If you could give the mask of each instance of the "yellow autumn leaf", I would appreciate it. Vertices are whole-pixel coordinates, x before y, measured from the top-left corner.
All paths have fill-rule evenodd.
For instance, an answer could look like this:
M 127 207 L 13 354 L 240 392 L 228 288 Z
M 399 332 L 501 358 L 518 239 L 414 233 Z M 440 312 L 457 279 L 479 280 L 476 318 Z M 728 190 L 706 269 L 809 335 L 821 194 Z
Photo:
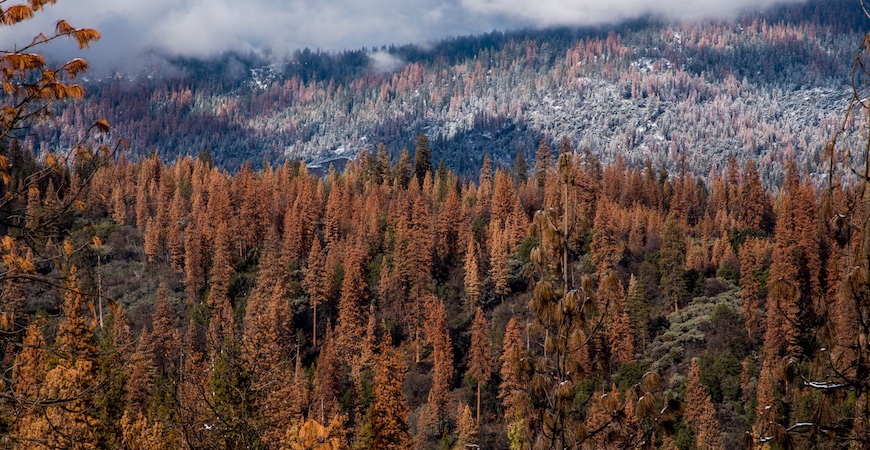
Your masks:
M 2 313 L 0 316 L 0 328 L 6 331 L 10 330 L 11 326 L 14 321 L 14 317 L 9 313 Z
M 11 250 L 14 246 L 15 241 L 14 240 L 11 236 L 7 235 L 2 237 L 2 241 L 3 249 L 9 251 L 7 250 Z
M 97 250 L 101 249 L 103 243 L 99 236 L 94 236 L 92 240 L 94 245 Z
M 95 124 L 94 126 L 98 128 L 101 132 L 108 133 L 110 130 L 110 126 L 107 120 L 105 119 L 99 119 Z
M 28 259 L 24 258 L 20 258 L 22 259 L 19 262 L 22 272 L 27 273 L 31 273 L 35 272 L 35 267 L 33 263 Z
M 68 255 L 72 255 L 74 253 L 74 249 L 72 244 L 71 244 L 69 240 L 64 240 L 63 245 L 64 250 Z

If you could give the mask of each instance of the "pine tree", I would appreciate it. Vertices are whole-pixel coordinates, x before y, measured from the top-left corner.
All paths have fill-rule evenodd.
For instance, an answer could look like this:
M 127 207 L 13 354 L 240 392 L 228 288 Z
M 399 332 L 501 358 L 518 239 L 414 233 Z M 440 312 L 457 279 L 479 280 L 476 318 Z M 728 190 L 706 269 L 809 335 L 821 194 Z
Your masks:
M 511 177 L 505 170 L 497 169 L 495 176 L 495 185 L 493 189 L 492 208 L 492 220 L 507 224 L 512 214 L 516 199 L 515 196 L 515 191 Z
M 722 449 L 720 427 L 713 404 L 705 388 L 700 382 L 700 370 L 697 360 L 693 358 L 688 377 L 684 410 L 686 421 L 696 438 L 696 445 L 699 450 L 713 450 Z
M 471 408 L 467 405 L 459 403 L 458 407 L 456 423 L 456 438 L 453 444 L 453 450 L 464 450 L 470 447 L 476 447 L 477 437 L 479 430 L 480 422 L 475 420 L 471 412 Z
M 341 395 L 340 386 L 341 373 L 338 348 L 334 339 L 327 336 L 321 350 L 318 360 L 314 379 L 312 401 L 310 408 L 310 416 L 314 418 L 319 422 L 325 423 L 338 413 L 338 399 Z
M 403 189 L 407 188 L 410 180 L 410 174 L 412 170 L 411 163 L 411 158 L 408 152 L 407 148 L 403 148 L 399 158 L 393 168 L 393 181 L 394 187 Z
M 436 251 L 442 259 L 446 259 L 448 255 L 456 253 L 460 250 L 459 245 L 459 229 L 461 225 L 461 207 L 458 194 L 454 182 L 451 187 L 447 188 L 447 193 L 438 213 L 436 238 L 437 240 Z
M 12 424 L 13 432 L 13 439 L 20 438 L 23 446 L 29 445 L 29 439 L 41 439 L 50 435 L 51 431 L 51 425 L 43 416 L 41 401 L 50 399 L 43 396 L 40 391 L 48 371 L 48 366 L 46 350 L 47 346 L 41 328 L 44 324 L 40 321 L 35 321 L 28 326 L 22 345 L 22 351 L 17 355 L 13 373 L 13 382 L 12 391 L 16 402 L 20 410 Z
M 377 166 L 379 178 L 377 181 L 379 185 L 389 180 L 391 175 L 391 164 L 390 157 L 386 149 L 386 147 L 383 143 L 379 143 L 377 147 L 376 160 L 377 158 Z
M 156 221 L 152 218 L 147 220 L 145 228 L 143 250 L 149 262 L 154 263 L 157 257 L 159 249 L 160 235 L 161 234 L 160 227 Z
M 626 305 L 624 291 L 620 282 L 616 277 L 612 272 L 607 278 L 614 279 L 605 283 L 612 286 L 606 289 L 612 292 L 606 295 L 613 297 L 612 314 L 612 323 L 610 331 L 611 355 L 613 360 L 620 363 L 632 362 L 635 358 L 635 351 L 634 347 L 635 335 L 628 312 Z M 603 296 L 600 292 L 599 296 Z
M 639 352 L 643 352 L 650 338 L 649 333 L 650 305 L 645 288 L 639 284 L 637 278 L 632 273 L 629 284 L 626 300 L 626 306 L 628 310 L 630 325 L 635 332 L 638 342 Z
M 575 286 L 575 277 L 570 275 L 569 246 L 573 233 L 581 230 L 568 226 L 571 222 L 567 216 L 559 217 L 554 209 L 536 212 L 531 231 L 540 238 L 540 245 L 531 251 L 531 258 L 536 270 L 536 279 L 533 296 L 529 303 L 534 347 L 542 349 L 534 355 L 532 363 L 533 374 L 529 384 L 530 404 L 528 417 L 532 443 L 538 439 L 545 445 L 555 448 L 576 447 L 585 439 L 585 432 L 573 399 L 576 386 L 589 372 L 590 368 L 584 366 L 583 360 L 598 358 L 589 346 L 602 315 L 596 312 L 597 302 L 592 281 L 588 276 L 583 275 Z M 574 171 L 571 155 L 561 154 L 559 160 L 560 180 L 567 185 Z M 567 187 L 561 185 L 563 210 L 568 211 Z M 577 358 L 585 351 L 589 358 Z
M 210 312 L 208 339 L 210 350 L 214 353 L 221 349 L 225 340 L 233 341 L 234 337 L 235 318 L 229 296 L 230 281 L 233 273 L 231 258 L 230 240 L 229 233 L 226 223 L 222 221 L 217 225 L 214 242 L 214 254 L 209 282 L 210 287 L 207 302 Z
M 112 191 L 112 218 L 116 224 L 125 225 L 127 218 L 127 203 L 124 197 L 124 191 L 123 187 L 116 186 Z
M 143 330 L 139 338 L 137 347 L 131 358 L 130 363 L 129 378 L 126 384 L 126 397 L 127 411 L 136 414 L 143 414 L 147 412 L 148 402 L 155 380 L 157 369 L 154 363 L 154 346 L 150 335 L 147 330 Z
M 363 271 L 366 256 L 361 244 L 357 243 L 349 249 L 349 253 L 346 257 L 345 270 L 338 307 L 338 318 L 335 330 L 336 343 L 340 351 L 353 358 L 357 358 L 360 354 L 361 347 L 365 331 L 366 321 L 365 310 L 366 312 L 367 287 L 365 275 Z
M 501 223 L 494 221 L 490 223 L 490 236 L 489 243 L 491 256 L 490 257 L 490 278 L 496 295 L 502 298 L 510 292 L 509 282 L 510 280 L 510 271 L 509 254 L 506 232 Z
M 481 390 L 483 385 L 488 382 L 491 376 L 491 360 L 489 340 L 487 334 L 489 326 L 481 308 L 478 307 L 472 326 L 471 346 L 469 350 L 469 357 L 468 375 L 476 380 L 477 388 L 477 410 L 476 417 L 478 425 L 481 423 Z
M 204 283 L 205 276 L 203 267 L 205 254 L 201 220 L 199 215 L 193 215 L 184 232 L 185 240 L 184 251 L 185 277 L 184 282 L 186 290 L 188 301 L 192 303 L 197 303 L 201 300 L 200 295 L 200 291 Z
M 375 369 L 375 376 L 373 386 L 373 401 L 366 414 L 363 424 L 358 448 L 375 450 L 404 449 L 411 448 L 411 439 L 408 427 L 409 408 L 404 396 L 402 388 L 407 368 L 402 361 L 400 356 L 388 343 L 386 339 L 381 344 L 381 351 Z
M 614 422 L 615 418 L 622 417 L 623 413 L 618 391 L 615 384 L 613 384 L 610 392 L 594 392 L 591 397 L 592 402 L 585 420 L 585 429 L 598 432 L 592 435 L 591 439 L 583 449 L 604 448 L 618 448 L 623 444 L 624 436 L 622 436 L 619 429 Z
M 328 245 L 335 243 L 340 239 L 342 206 L 341 202 L 342 194 L 342 187 L 340 183 L 333 183 L 327 203 L 324 221 L 324 239 Z M 286 234 L 293 232 L 296 227 L 285 222 L 285 240 L 295 238 L 294 234 Z M 300 221 L 295 212 L 291 215 L 287 215 L 287 221 Z
M 473 240 L 469 240 L 468 247 L 465 254 L 464 270 L 465 274 L 464 279 L 465 303 L 467 307 L 471 308 L 477 305 L 481 297 L 481 285 L 479 272 L 479 268 L 477 260 L 477 247 Z
M 122 430 L 121 443 L 125 449 L 132 450 L 169 450 L 181 447 L 181 441 L 172 436 L 167 436 L 167 432 L 164 426 L 160 422 L 151 420 L 142 413 L 136 414 L 126 410 L 120 422 L 120 425 Z
M 750 239 L 745 242 L 739 251 L 740 259 L 740 296 L 746 330 L 750 336 L 755 336 L 764 330 L 761 318 L 761 286 L 757 276 L 762 267 L 765 250 L 765 244 L 760 239 Z
M 151 183 L 150 178 L 146 170 L 142 169 L 140 172 L 136 188 L 135 206 L 134 210 L 136 214 L 136 226 L 139 231 L 144 233 L 147 222 L 151 217 L 149 207 L 148 189 Z
M 273 235 L 266 244 L 261 257 L 260 267 L 255 286 L 248 298 L 243 325 L 241 345 L 242 355 L 250 369 L 253 388 L 266 394 L 272 389 L 265 389 L 277 382 L 274 378 L 276 369 L 280 364 L 285 347 L 289 345 L 281 336 L 291 330 L 290 315 L 285 312 L 287 308 L 287 294 L 284 279 L 285 270 L 282 265 L 276 236 Z
M 687 294 L 685 274 L 686 250 L 685 234 L 677 219 L 674 215 L 670 215 L 665 222 L 662 234 L 662 242 L 659 266 L 661 273 L 661 287 L 667 301 L 673 305 L 675 311 L 679 311 L 679 305 Z
M 46 375 L 45 382 L 40 391 L 40 396 L 45 399 L 42 418 L 47 424 L 35 428 L 51 430 L 40 437 L 51 447 L 82 449 L 96 448 L 98 440 L 96 428 L 99 424 L 95 400 L 97 387 L 102 381 L 99 376 L 95 356 L 94 336 L 92 329 L 83 313 L 84 298 L 78 286 L 78 280 L 75 267 L 71 267 L 64 279 L 65 291 L 62 309 L 64 318 L 59 327 L 56 338 L 56 352 L 62 356 Z
M 313 311 L 312 328 L 312 345 L 317 348 L 317 326 L 318 322 L 317 311 L 317 306 L 327 300 L 329 291 L 329 286 L 328 273 L 326 265 L 326 259 L 321 247 L 319 238 L 314 237 L 308 257 L 307 265 L 304 271 L 303 287 L 309 293 L 309 303 Z
M 488 154 L 485 153 L 479 175 L 479 179 L 477 193 L 477 202 L 476 206 L 480 215 L 486 217 L 490 212 L 491 207 L 494 201 L 493 197 L 493 180 L 491 164 L 491 160 Z
M 621 259 L 622 249 L 622 245 L 619 241 L 618 220 L 618 206 L 604 197 L 597 203 L 594 222 L 592 243 L 590 245 L 591 258 L 592 264 L 597 268 L 596 273 L 601 277 L 614 267 L 616 262 Z
M 453 370 L 454 366 L 452 346 L 447 327 L 447 318 L 444 303 L 440 299 L 434 298 L 427 307 L 429 314 L 426 333 L 428 340 L 432 345 L 434 362 L 433 375 L 433 383 L 428 395 L 428 404 L 429 412 L 436 422 L 442 423 L 448 411 L 450 400 L 450 384 L 453 377 Z
M 539 188 L 543 188 L 547 173 L 553 167 L 553 155 L 546 141 L 542 139 L 540 142 L 539 147 L 536 153 L 536 160 L 534 166 L 535 176 L 536 182 Z
M 424 132 L 420 132 L 417 136 L 416 141 L 416 146 L 414 160 L 414 173 L 419 183 L 422 183 L 426 175 L 431 172 L 431 153 L 428 138 Z
M 523 337 L 524 326 L 518 317 L 514 316 L 510 320 L 504 333 L 502 354 L 500 358 L 501 366 L 500 372 L 501 378 L 501 384 L 499 388 L 499 397 L 503 403 L 505 414 L 505 423 L 510 423 L 524 416 L 528 401 L 525 389 L 527 385 L 523 375 L 526 371 L 527 359 L 527 353 Z
M 182 233 L 182 221 L 185 216 L 185 210 L 184 201 L 180 184 L 177 183 L 175 191 L 173 195 L 169 213 L 168 224 L 166 228 L 167 232 L 166 239 L 169 255 L 171 267 L 179 271 L 183 269 L 185 249 L 184 244 L 184 239 Z
M 741 229 L 749 228 L 755 230 L 763 230 L 769 217 L 772 215 L 771 208 L 767 195 L 762 186 L 761 181 L 755 163 L 750 159 L 745 163 L 743 174 L 743 181 L 739 188 L 737 204 L 738 205 L 737 216 Z
M 518 150 L 514 162 L 513 174 L 516 185 L 520 185 L 524 183 L 528 180 L 528 167 L 523 150 Z
M 160 370 L 169 371 L 174 363 L 174 358 L 177 348 L 177 333 L 173 326 L 173 312 L 169 304 L 165 285 L 161 284 L 158 288 L 151 324 L 151 340 L 153 344 L 153 349 L 154 365 Z
M 210 412 L 215 415 L 212 433 L 214 444 L 225 449 L 251 449 L 262 448 L 260 429 L 261 418 L 257 406 L 258 394 L 253 388 L 249 368 L 242 357 L 240 348 L 231 341 L 227 341 L 211 367 L 208 385 L 211 394 L 208 400 Z

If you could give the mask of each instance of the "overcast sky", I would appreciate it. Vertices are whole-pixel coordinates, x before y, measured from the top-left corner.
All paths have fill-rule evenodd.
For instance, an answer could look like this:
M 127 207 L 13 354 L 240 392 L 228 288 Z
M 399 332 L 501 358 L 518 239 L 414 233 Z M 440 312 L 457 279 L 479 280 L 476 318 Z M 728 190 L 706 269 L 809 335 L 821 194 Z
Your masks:
M 141 62 L 143 54 L 152 52 L 189 56 L 207 56 L 225 51 L 270 48 L 279 56 L 304 47 L 332 50 L 353 49 L 391 44 L 424 43 L 452 36 L 533 26 L 605 24 L 649 14 L 672 19 L 728 18 L 744 11 L 795 0 L 246 0 L 60 0 L 26 24 L 0 28 L 0 43 L 7 48 L 27 42 L 38 33 L 50 31 L 57 19 L 66 18 L 73 26 L 97 28 L 104 37 L 83 55 L 96 66 L 128 66 L 132 62 Z M 53 52 L 68 54 L 72 45 L 53 45 Z

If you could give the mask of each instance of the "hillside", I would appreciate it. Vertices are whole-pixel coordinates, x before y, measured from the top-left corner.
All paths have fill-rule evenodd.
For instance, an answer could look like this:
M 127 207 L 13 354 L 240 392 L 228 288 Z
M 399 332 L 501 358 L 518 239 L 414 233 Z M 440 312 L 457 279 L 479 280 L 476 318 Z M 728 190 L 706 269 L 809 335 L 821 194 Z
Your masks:
M 174 70 L 89 80 L 90 97 L 77 82 L 87 63 L 76 59 L 56 71 L 38 53 L 53 39 L 70 37 L 85 48 L 101 34 L 59 22 L 52 37 L 0 56 L 5 99 L 0 106 L 0 364 L 0 449 L 98 449 L 563 450 L 870 449 L 870 137 L 866 130 L 870 104 L 855 102 L 847 115 L 849 61 L 867 62 L 870 34 L 860 37 L 859 14 L 840 2 L 787 7 L 731 23 L 665 24 L 648 21 L 599 30 L 545 30 L 457 38 L 423 49 L 409 46 L 334 55 L 302 51 L 290 63 L 234 54 L 208 61 L 174 60 Z M 6 24 L 27 20 L 51 2 L 37 0 L 3 10 Z M 830 171 L 820 183 L 823 143 Z M 51 105 L 77 98 L 52 118 Z M 824 144 L 838 126 L 848 131 Z
M 620 155 L 630 163 L 650 162 L 675 168 L 681 160 L 697 174 L 705 175 L 731 157 L 757 159 L 766 181 L 782 181 L 781 161 L 794 156 L 801 166 L 817 173 L 821 149 L 839 125 L 848 100 L 850 66 L 864 21 L 855 2 L 841 0 L 782 7 L 729 22 L 669 23 L 646 20 L 607 28 L 531 30 L 450 39 L 424 48 L 412 45 L 329 54 L 304 50 L 287 62 L 265 56 L 228 54 L 209 60 L 173 59 L 171 69 L 156 67 L 143 74 L 121 74 L 91 81 L 88 98 L 62 111 L 60 121 L 41 130 L 32 138 L 42 149 L 67 144 L 73 137 L 63 130 L 82 129 L 96 117 L 108 117 L 116 134 L 132 141 L 134 154 L 147 156 L 153 148 L 166 158 L 210 150 L 216 162 L 235 171 L 245 160 L 279 162 L 288 157 L 316 162 L 336 156 L 350 156 L 383 142 L 394 158 L 422 130 L 431 137 L 434 156 L 462 174 L 473 174 L 487 153 L 498 164 L 508 164 L 520 150 L 530 159 L 541 138 L 553 144 L 566 135 L 577 148 L 590 148 L 606 162 Z

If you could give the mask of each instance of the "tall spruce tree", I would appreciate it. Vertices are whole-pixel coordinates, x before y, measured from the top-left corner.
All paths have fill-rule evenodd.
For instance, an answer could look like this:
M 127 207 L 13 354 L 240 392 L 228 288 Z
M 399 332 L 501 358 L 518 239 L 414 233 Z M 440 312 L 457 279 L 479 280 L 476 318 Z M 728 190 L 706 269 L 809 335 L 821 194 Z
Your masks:
M 478 307 L 472 326 L 471 346 L 469 350 L 469 360 L 468 375 L 475 379 L 477 387 L 477 407 L 476 418 L 478 425 L 481 423 L 481 394 L 482 386 L 491 378 L 491 359 L 489 339 L 487 333 L 489 327 L 482 308 Z

